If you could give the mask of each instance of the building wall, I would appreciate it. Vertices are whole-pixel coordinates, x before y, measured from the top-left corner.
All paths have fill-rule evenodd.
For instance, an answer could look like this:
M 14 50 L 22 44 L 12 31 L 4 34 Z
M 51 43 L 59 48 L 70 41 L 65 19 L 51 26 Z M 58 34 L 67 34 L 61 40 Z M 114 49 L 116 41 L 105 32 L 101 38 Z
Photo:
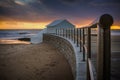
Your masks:
M 47 28 L 47 33 L 54 34 L 56 33 L 56 28 Z
M 63 22 L 55 26 L 57 28 L 75 28 L 75 26 L 70 23 L 66 21 L 63 21 Z
M 54 26 L 52 26 L 48 28 L 47 29 L 47 33 L 53 33 L 53 35 L 56 31 L 56 29 L 65 28 L 75 28 L 75 26 L 70 23 L 66 21 L 64 21 Z

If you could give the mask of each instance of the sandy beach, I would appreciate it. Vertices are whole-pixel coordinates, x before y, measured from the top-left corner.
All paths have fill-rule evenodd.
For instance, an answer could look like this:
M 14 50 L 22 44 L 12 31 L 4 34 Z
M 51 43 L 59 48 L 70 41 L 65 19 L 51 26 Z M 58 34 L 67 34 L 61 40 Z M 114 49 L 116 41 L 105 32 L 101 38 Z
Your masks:
M 69 65 L 63 55 L 58 52 L 55 48 L 47 44 L 43 43 L 41 44 L 35 45 L 31 44 L 27 45 L 14 45 L 16 44 L 8 45 L 0 45 L 0 80 L 73 80 L 73 78 L 71 70 Z

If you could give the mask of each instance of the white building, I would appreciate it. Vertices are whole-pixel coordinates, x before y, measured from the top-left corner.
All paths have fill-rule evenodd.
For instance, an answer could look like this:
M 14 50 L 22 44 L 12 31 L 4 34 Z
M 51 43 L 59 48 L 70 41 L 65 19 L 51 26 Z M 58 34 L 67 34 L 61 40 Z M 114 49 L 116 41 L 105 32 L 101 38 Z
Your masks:
M 47 24 L 47 28 L 46 28 L 41 31 L 36 35 L 31 37 L 30 40 L 32 44 L 37 44 L 42 42 L 43 40 L 43 33 L 51 33 L 49 34 L 53 33 L 53 35 L 56 31 L 56 29 L 65 28 L 63 29 L 68 28 L 74 28 L 75 26 L 66 20 L 56 20 L 54 21 L 48 25 Z
M 47 25 L 47 33 L 53 33 L 53 35 L 56 31 L 56 29 L 65 28 L 63 29 L 68 28 L 74 28 L 75 26 L 71 23 L 68 21 L 64 19 L 65 20 L 56 20 L 51 23 Z

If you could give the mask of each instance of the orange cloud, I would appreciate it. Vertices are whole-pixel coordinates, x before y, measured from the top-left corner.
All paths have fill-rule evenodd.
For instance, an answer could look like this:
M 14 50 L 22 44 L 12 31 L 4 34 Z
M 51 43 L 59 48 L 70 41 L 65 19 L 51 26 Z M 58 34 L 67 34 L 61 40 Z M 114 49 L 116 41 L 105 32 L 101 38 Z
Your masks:
M 2 21 L 4 22 L 0 22 L 0 29 L 41 29 L 45 28 L 48 23 L 44 22 L 40 23 L 30 22 L 22 22 L 8 21 Z

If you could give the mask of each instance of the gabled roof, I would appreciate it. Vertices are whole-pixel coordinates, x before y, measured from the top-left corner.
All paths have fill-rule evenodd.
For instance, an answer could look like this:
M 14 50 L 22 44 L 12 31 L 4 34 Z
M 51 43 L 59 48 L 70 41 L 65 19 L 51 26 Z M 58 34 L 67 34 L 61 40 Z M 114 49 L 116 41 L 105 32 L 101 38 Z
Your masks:
M 56 20 L 46 26 L 54 26 L 64 21 L 66 19 L 62 20 Z

